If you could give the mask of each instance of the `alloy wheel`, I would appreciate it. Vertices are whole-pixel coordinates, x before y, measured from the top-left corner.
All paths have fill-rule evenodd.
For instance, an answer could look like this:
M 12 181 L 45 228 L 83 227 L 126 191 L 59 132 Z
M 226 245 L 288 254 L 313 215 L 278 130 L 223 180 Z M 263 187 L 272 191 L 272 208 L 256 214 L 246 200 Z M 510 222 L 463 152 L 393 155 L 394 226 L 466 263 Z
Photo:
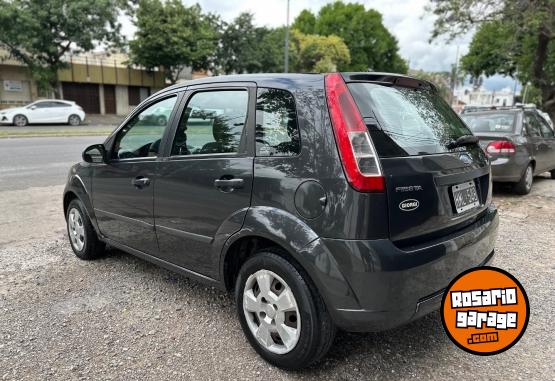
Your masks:
M 69 118 L 69 124 L 73 126 L 78 126 L 80 123 L 80 119 L 79 117 L 75 115 L 71 115 Z
M 532 167 L 530 166 L 528 166 L 525 173 L 525 179 L 526 189 L 529 190 L 531 189 L 533 181 L 533 174 Z
M 284 354 L 293 350 L 300 338 L 301 322 L 299 310 L 295 297 L 291 289 L 281 277 L 269 270 L 258 270 L 247 279 L 243 293 L 243 309 L 250 331 L 260 344 L 268 351 L 278 354 Z
M 69 236 L 71 243 L 75 250 L 80 251 L 82 250 L 85 244 L 85 230 L 82 216 L 78 209 L 72 208 L 68 215 L 68 230 Z
M 25 126 L 27 124 L 27 120 L 25 116 L 20 115 L 16 115 L 14 118 L 14 121 L 13 121 L 16 126 L 21 127 Z

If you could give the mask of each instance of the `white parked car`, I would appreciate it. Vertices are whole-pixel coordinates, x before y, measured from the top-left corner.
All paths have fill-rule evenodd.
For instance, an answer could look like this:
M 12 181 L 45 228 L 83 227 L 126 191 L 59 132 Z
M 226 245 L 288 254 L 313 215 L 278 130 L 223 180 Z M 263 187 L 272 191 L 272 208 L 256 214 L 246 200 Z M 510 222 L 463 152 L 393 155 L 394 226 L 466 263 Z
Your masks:
M 82 108 L 72 101 L 52 99 L 36 101 L 23 107 L 0 110 L 0 124 L 11 124 L 22 127 L 28 124 L 47 123 L 62 123 L 77 126 L 85 119 L 85 113 Z

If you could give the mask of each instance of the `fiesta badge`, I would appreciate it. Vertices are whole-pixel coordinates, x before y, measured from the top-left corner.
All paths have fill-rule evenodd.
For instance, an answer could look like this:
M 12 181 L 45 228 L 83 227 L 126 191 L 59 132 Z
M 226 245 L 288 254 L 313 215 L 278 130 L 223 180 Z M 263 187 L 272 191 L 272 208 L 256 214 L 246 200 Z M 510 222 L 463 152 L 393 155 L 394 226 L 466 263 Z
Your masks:
M 402 201 L 399 205 L 399 209 L 403 211 L 411 211 L 417 209 L 419 206 L 419 201 L 415 199 L 409 199 Z

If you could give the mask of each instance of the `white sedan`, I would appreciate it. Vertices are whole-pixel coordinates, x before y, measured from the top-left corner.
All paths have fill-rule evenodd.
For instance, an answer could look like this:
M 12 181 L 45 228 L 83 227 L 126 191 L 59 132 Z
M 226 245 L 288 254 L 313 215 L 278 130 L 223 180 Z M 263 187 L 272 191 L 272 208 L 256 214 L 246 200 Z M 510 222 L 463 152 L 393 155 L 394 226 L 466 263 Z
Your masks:
M 62 123 L 77 126 L 85 119 L 85 113 L 82 108 L 72 101 L 58 100 L 44 100 L 36 101 L 26 106 L 22 107 L 0 110 L 0 124 L 12 124 L 21 127 L 33 123 Z

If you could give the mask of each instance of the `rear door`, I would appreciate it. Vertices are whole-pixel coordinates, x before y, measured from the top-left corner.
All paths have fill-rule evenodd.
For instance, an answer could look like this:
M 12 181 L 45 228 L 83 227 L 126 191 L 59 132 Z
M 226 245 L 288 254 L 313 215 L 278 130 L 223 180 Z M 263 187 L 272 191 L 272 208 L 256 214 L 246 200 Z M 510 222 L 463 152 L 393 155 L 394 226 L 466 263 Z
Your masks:
M 450 148 L 451 144 L 458 138 L 472 133 L 452 110 L 430 86 L 415 80 L 403 79 L 400 86 L 385 86 L 379 83 L 350 83 L 349 87 L 367 126 L 379 156 L 386 184 L 389 214 L 390 238 L 401 246 L 410 246 L 441 236 L 452 230 L 459 229 L 473 222 L 486 208 L 490 198 L 490 186 L 489 164 L 484 153 L 477 144 Z
M 537 115 L 536 116 L 540 125 L 541 132 L 547 151 L 545 166 L 544 168 L 547 170 L 555 169 L 555 134 L 553 130 L 545 120 L 541 116 Z
M 533 111 L 525 111 L 523 121 L 525 130 L 527 133 L 530 144 L 533 148 L 533 156 L 536 162 L 535 173 L 540 173 L 547 169 L 550 161 L 550 151 L 549 141 L 542 136 L 540 121 Z
M 253 174 L 254 118 L 255 86 L 250 84 L 230 84 L 223 86 L 197 86 L 191 88 L 179 111 L 179 121 L 173 134 L 173 141 L 166 148 L 165 159 L 160 165 L 154 193 L 154 211 L 161 258 L 195 272 L 214 278 L 218 278 L 219 252 L 213 251 L 215 247 L 220 247 L 229 236 L 241 228 L 246 211 L 250 204 Z

